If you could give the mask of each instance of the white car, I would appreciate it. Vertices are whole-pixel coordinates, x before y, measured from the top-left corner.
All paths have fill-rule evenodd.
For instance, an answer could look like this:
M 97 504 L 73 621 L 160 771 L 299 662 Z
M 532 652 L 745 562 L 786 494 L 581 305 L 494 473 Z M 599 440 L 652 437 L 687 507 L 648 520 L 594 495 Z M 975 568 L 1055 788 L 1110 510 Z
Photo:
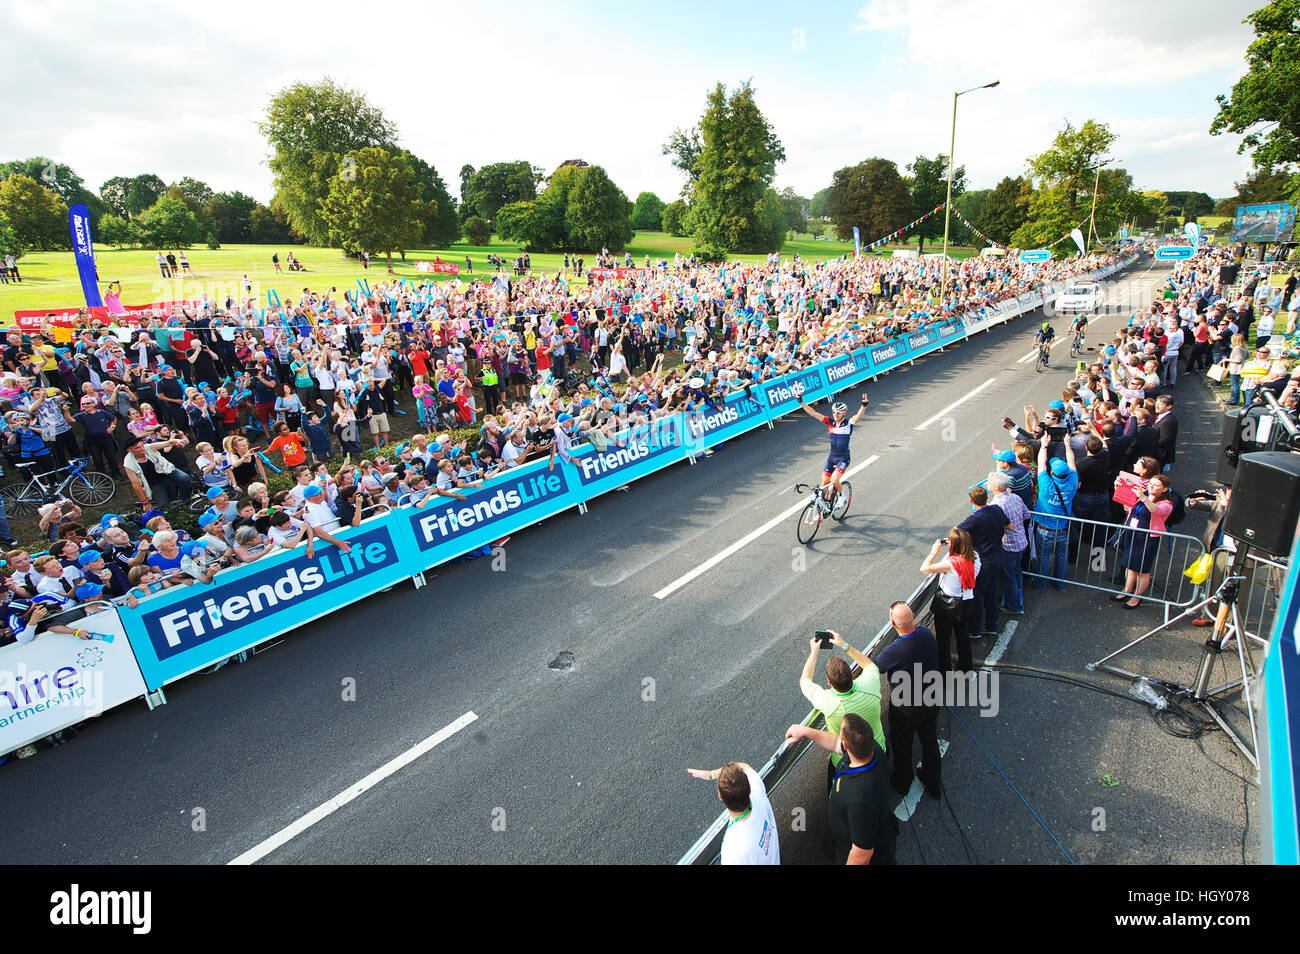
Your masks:
M 1078 282 L 1068 286 L 1058 295 L 1055 305 L 1057 311 L 1063 313 L 1068 312 L 1091 313 L 1098 311 L 1104 306 L 1104 294 L 1100 286 L 1094 282 Z

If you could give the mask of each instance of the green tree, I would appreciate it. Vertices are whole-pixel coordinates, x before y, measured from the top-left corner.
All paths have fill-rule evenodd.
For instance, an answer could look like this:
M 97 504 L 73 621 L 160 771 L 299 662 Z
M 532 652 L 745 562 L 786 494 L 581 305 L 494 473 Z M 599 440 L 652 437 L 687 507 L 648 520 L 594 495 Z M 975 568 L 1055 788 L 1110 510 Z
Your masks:
M 468 192 L 469 185 L 476 171 L 474 166 L 470 164 L 464 164 L 461 168 L 459 174 L 459 185 L 461 201 L 463 206 Z
M 710 93 L 699 125 L 701 147 L 695 165 L 698 174 L 694 182 L 692 206 L 695 220 L 694 234 L 699 246 L 711 246 L 733 252 L 767 252 L 781 248 L 771 235 L 772 212 L 765 207 L 765 195 L 774 177 L 777 163 L 785 160 L 785 152 L 771 125 L 757 107 L 753 88 L 748 81 L 729 94 L 720 82 Z
M 485 220 L 477 216 L 472 216 L 465 222 L 464 231 L 470 245 L 480 247 L 489 246 L 491 239 L 491 228 Z
M 797 194 L 792 187 L 785 187 L 779 194 L 782 209 L 789 231 L 800 234 L 808 232 L 807 211 L 809 200 Z
M 0 181 L 15 173 L 26 175 L 36 180 L 59 196 L 69 207 L 81 203 L 86 205 L 89 213 L 92 229 L 97 229 L 102 216 L 110 211 L 99 196 L 85 188 L 82 178 L 68 166 L 41 156 L 0 164 Z
M 152 174 L 141 174 L 131 180 L 125 199 L 125 207 L 127 212 L 131 217 L 135 217 L 153 206 L 166 191 L 166 186 L 159 176 Z
M 0 182 L 0 219 L 6 222 L 13 235 L 13 240 L 21 249 L 46 251 L 67 248 L 70 244 L 70 233 L 67 218 L 68 206 L 57 194 L 29 176 L 15 172 Z
M 1098 165 L 1117 137 L 1105 125 L 1090 119 L 1077 129 L 1067 121 L 1065 127 L 1058 133 L 1049 149 L 1028 161 L 1032 177 L 1040 182 L 1040 192 L 1055 192 L 1054 200 L 1064 201 L 1068 216 L 1076 224 L 1086 216 L 1089 207 Z
M 946 201 L 947 191 L 948 157 L 942 153 L 932 159 L 920 155 L 906 168 L 911 174 L 909 186 L 914 216 L 919 218 Z M 925 239 L 941 239 L 944 227 L 944 218 L 940 214 L 918 224 L 912 232 L 918 236 L 918 252 L 923 252 Z M 965 166 L 954 168 L 952 188 L 954 201 L 965 191 Z M 963 234 L 967 231 L 959 224 L 955 227 Z
M 1192 220 L 1202 215 L 1212 214 L 1214 206 L 1214 202 L 1209 195 L 1203 192 L 1179 191 L 1165 190 L 1171 208 L 1178 210 L 1180 214 Z
M 662 148 L 662 154 L 670 157 L 671 163 L 685 174 L 686 180 L 681 191 L 681 198 L 689 201 L 693 195 L 695 186 L 700 174 L 699 160 L 703 147 L 699 125 L 686 129 L 676 128 Z
M 622 250 L 635 234 L 631 221 L 633 205 L 599 165 L 578 170 L 570 190 L 565 217 L 568 246 L 578 250 L 595 250 L 606 246 L 613 251 Z
M 205 233 L 193 212 L 182 198 L 175 194 L 165 194 L 152 206 L 134 217 L 130 224 L 137 243 L 143 247 L 160 249 L 165 248 L 187 248 L 203 239 Z
M 355 175 L 335 177 L 331 182 L 329 193 L 320 203 L 320 215 L 328 226 L 330 239 L 349 251 L 375 251 L 385 253 L 388 272 L 392 272 L 392 252 L 416 247 L 424 232 L 429 206 L 421 197 L 422 187 L 408 154 L 381 147 L 367 147 L 349 152 L 340 163 L 341 168 L 354 170 Z
M 976 225 L 982 215 L 986 204 L 993 191 L 992 189 L 966 190 L 960 197 L 954 199 L 954 209 L 959 212 L 969 221 Z
M 828 212 L 840 240 L 852 240 L 854 225 L 860 229 L 862 242 L 867 243 L 888 235 L 909 222 L 912 216 L 911 195 L 894 162 L 881 158 L 870 158 L 852 167 L 841 168 L 834 173 L 828 205 Z
M 132 180 L 128 177 L 117 176 L 106 181 L 101 185 L 99 195 L 109 211 L 123 219 L 129 218 L 130 214 L 125 203 L 130 191 Z
M 809 203 L 807 215 L 812 218 L 826 218 L 830 216 L 829 206 L 831 187 L 827 187 L 814 194 Z
M 632 224 L 635 229 L 642 230 L 657 231 L 662 228 L 662 215 L 666 204 L 652 192 L 641 192 L 635 201 L 632 216 Z
M 239 244 L 251 242 L 253 229 L 250 215 L 259 203 L 251 197 L 236 191 L 228 193 L 217 193 L 207 200 L 204 205 L 205 217 L 211 224 L 214 233 L 219 242 L 226 244 Z
M 1010 244 L 1014 235 L 1026 222 L 1033 193 L 1032 181 L 1022 177 L 1004 177 L 989 194 L 981 209 L 974 217 L 968 216 L 971 222 L 994 241 L 1004 245 Z
M 688 222 L 689 208 L 684 200 L 679 199 L 667 204 L 662 211 L 661 220 L 662 230 L 675 237 L 684 237 L 691 234 Z
M 448 249 L 460 235 L 460 224 L 455 201 L 450 194 L 444 181 L 434 167 L 408 152 L 404 151 L 412 165 L 417 179 L 421 186 L 421 198 L 428 204 L 430 212 L 425 222 L 425 227 L 421 242 L 431 248 Z
M 12 227 L 0 216 L 0 256 L 13 255 L 16 259 L 24 255 L 24 250 L 18 241 L 17 236 Z
M 213 196 L 215 191 L 206 183 L 187 176 L 174 183 L 169 187 L 177 190 L 191 202 L 186 202 L 193 210 L 196 206 L 201 209 Z
M 1221 200 L 1214 208 L 1214 214 L 1233 216 L 1238 205 L 1264 204 L 1289 200 L 1292 176 L 1285 170 L 1266 171 L 1261 169 L 1255 169 L 1243 181 L 1236 183 L 1237 195 Z
M 510 203 L 536 199 L 544 170 L 524 160 L 491 164 L 478 169 L 470 178 L 463 194 L 464 205 L 470 214 L 492 221 L 501 207 Z
M 295 242 L 295 237 L 288 221 L 287 213 L 281 208 L 270 207 L 257 202 L 248 215 L 249 241 L 256 244 L 291 244 Z
M 135 238 L 128 221 L 112 213 L 106 215 L 101 219 L 95 239 L 99 244 L 110 245 L 119 248 L 124 248 L 134 244 Z
M 1212 136 L 1227 132 L 1244 136 L 1237 152 L 1249 153 L 1260 170 L 1271 172 L 1277 167 L 1287 168 L 1300 160 L 1300 0 L 1273 0 L 1244 19 L 1254 28 L 1255 38 L 1246 51 L 1247 71 L 1234 85 L 1230 96 L 1218 95 L 1219 110 L 1209 128 Z
M 329 245 L 331 232 L 321 208 L 340 177 L 345 184 L 355 178 L 356 170 L 343 161 L 357 149 L 395 147 L 397 128 L 359 92 L 341 86 L 328 77 L 315 84 L 296 83 L 276 93 L 259 128 L 273 151 L 269 161 L 276 188 L 276 204 L 284 212 L 291 229 L 315 245 Z

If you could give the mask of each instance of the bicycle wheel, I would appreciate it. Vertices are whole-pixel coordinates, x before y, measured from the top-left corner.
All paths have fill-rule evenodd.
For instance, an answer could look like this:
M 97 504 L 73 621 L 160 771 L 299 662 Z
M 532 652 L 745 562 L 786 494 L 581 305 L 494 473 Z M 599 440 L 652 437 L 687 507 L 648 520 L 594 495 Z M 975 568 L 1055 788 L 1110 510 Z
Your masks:
M 6 514 L 8 518 L 25 517 L 35 515 L 40 502 L 30 498 L 30 495 L 25 494 L 26 485 L 22 483 L 11 483 L 0 487 L 0 495 L 3 499 Z
M 852 498 L 852 488 L 850 482 L 841 479 L 842 492 L 836 498 L 831 511 L 832 518 L 836 520 L 842 520 L 847 513 L 850 507 Z
M 815 498 L 807 504 L 800 516 L 796 531 L 798 541 L 804 545 L 810 544 L 816 534 L 821 522 L 821 511 Z
M 205 494 L 196 494 L 190 498 L 188 505 L 188 509 L 191 513 L 198 514 L 207 510 L 211 505 Z
M 115 482 L 106 474 L 95 471 L 82 471 L 70 480 L 67 488 L 70 496 L 79 505 L 97 507 L 107 503 L 114 495 L 116 491 Z

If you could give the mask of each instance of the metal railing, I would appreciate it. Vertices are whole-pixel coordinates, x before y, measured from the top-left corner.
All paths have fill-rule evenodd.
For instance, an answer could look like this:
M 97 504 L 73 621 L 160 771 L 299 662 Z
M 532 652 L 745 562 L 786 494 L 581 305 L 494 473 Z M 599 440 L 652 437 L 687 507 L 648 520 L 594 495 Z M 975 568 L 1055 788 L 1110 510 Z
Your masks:
M 793 769 L 803 755 L 814 745 L 807 739 L 793 741 L 786 739 L 758 771 L 770 799 L 771 793 Z M 720 863 L 722 839 L 731 816 L 724 810 L 679 860 L 677 865 L 708 865 Z M 906 600 L 916 615 L 918 626 L 929 622 L 929 604 L 938 583 L 938 575 L 929 575 Z M 862 654 L 870 656 L 893 631 L 892 624 L 886 623 L 862 650 Z M 815 728 L 825 728 L 824 715 L 814 708 L 802 721 L 802 725 Z M 855 663 L 851 672 L 855 680 L 862 670 Z
M 1277 610 L 1288 570 L 1288 564 L 1252 551 L 1247 555 L 1242 582 L 1236 603 L 1242 628 L 1246 636 L 1265 644 L 1272 635 Z M 1233 562 L 1234 553 L 1221 547 L 1211 551 L 1212 568 L 1206 583 L 1206 595 L 1215 592 Z
M 1067 522 L 1071 540 L 1076 541 L 1077 557 L 1073 564 L 1068 562 L 1068 546 L 1065 578 L 1060 579 L 1037 572 L 1041 557 L 1032 524 L 1029 532 L 1036 555 L 1023 575 L 1026 580 L 1044 581 L 1050 585 L 1061 582 L 1116 595 L 1125 589 L 1126 574 L 1124 564 L 1126 542 L 1130 551 L 1144 546 L 1155 547 L 1156 551 L 1150 574 L 1151 580 L 1146 592 L 1137 597 L 1140 601 L 1162 605 L 1167 619 L 1171 609 L 1188 607 L 1203 597 L 1203 588 L 1185 576 L 1185 570 L 1207 552 L 1200 538 L 1176 532 L 1140 530 L 1108 522 L 1070 516 L 1043 515 Z

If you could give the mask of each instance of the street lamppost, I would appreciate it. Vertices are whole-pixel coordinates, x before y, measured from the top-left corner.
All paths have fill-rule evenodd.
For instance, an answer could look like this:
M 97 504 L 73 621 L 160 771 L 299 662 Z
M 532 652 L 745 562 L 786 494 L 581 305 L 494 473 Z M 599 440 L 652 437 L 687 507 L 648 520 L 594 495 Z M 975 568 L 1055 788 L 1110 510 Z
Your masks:
M 1001 85 L 999 80 L 993 82 L 954 93 L 950 150 L 948 158 L 947 197 L 945 204 L 945 221 L 941 286 L 941 295 L 939 305 L 941 312 L 946 302 L 946 283 L 948 271 L 948 264 L 947 257 L 949 238 L 953 171 L 954 167 L 955 133 L 957 102 L 960 95 L 980 89 L 991 88 Z
M 1090 214 L 1090 226 L 1088 236 L 1085 240 L 1085 255 L 1091 239 L 1095 234 L 1099 239 L 1099 235 L 1095 230 L 1095 212 L 1099 189 L 1100 173 L 1105 166 L 1118 160 L 1111 158 L 1100 162 L 1097 168 Z

